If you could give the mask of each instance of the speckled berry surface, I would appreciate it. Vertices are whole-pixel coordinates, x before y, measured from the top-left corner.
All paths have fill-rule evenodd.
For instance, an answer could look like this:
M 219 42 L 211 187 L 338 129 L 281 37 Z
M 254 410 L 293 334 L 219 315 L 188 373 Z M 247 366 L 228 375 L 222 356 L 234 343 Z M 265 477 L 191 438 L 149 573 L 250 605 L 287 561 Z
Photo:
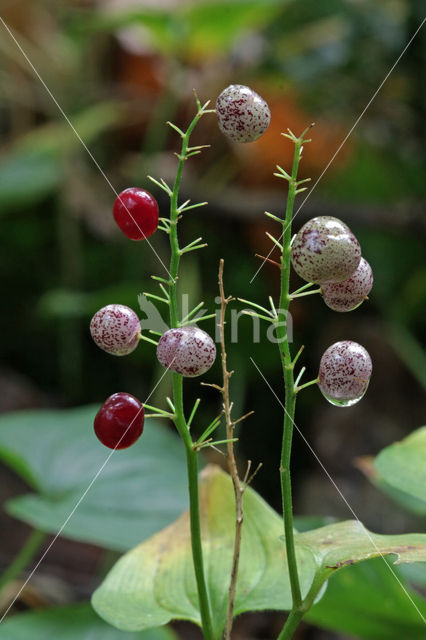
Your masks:
M 135 187 L 130 187 L 120 193 L 116 199 L 113 206 L 113 216 L 115 221 L 123 233 L 131 240 L 140 241 L 149 237 L 157 230 L 159 218 L 159 209 L 157 201 L 152 194 L 143 189 Z
M 237 142 L 252 142 L 259 138 L 266 130 L 270 123 L 271 114 L 267 103 L 262 97 L 249 87 L 242 85 L 230 85 L 221 92 L 216 102 L 216 109 L 219 127 L 222 132 L 228 137 Z
M 94 427 L 95 433 L 99 440 L 106 446 L 112 449 L 122 449 L 127 448 L 136 442 L 142 433 L 144 424 L 144 409 L 142 403 L 136 398 L 130 394 L 122 392 L 114 394 L 107 399 L 96 415 L 94 421 Z
M 165 367 L 169 368 L 173 371 L 187 377 L 195 377 L 203 374 L 211 367 L 214 362 L 216 355 L 216 348 L 214 342 L 210 336 L 204 331 L 195 326 L 187 326 L 189 327 L 175 328 L 171 329 L 165 332 L 160 339 L 157 348 L 157 356 L 160 363 Z
M 320 216 L 310 220 L 299 230 L 292 244 L 291 255 L 291 260 L 293 267 L 299 276 L 308 282 L 323 284 L 331 282 L 340 282 L 349 278 L 358 267 L 361 257 L 361 248 L 356 238 L 348 226 L 337 218 L 326 216 Z
M 102 349 L 108 353 L 118 356 L 123 356 L 129 354 L 138 346 L 139 340 L 138 336 L 141 331 L 139 319 L 135 312 L 130 308 L 124 305 L 116 304 L 111 304 L 100 309 L 93 317 L 90 324 L 90 332 L 95 343 Z
M 346 340 L 338 342 L 330 346 L 324 353 L 321 359 L 319 371 L 319 386 L 324 396 L 335 405 L 348 406 L 360 400 L 366 391 L 368 386 L 372 371 L 372 361 L 366 349 L 361 345 L 355 342 Z
M 324 302 L 327 306 L 336 311 L 341 312 L 348 312 L 353 310 L 359 306 L 364 300 L 371 290 L 373 285 L 373 275 L 372 270 L 368 262 L 362 257 L 357 268 L 350 278 L 338 283 L 331 283 L 322 285 L 321 289 Z

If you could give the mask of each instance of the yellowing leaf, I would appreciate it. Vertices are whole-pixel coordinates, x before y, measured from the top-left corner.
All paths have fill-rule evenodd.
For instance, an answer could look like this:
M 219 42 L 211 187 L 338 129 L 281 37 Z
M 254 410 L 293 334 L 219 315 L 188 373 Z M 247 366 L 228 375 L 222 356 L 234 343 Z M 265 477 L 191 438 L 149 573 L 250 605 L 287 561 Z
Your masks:
M 131 630 L 143 629 L 167 623 L 170 619 L 185 619 L 201 624 L 190 543 L 189 515 L 186 511 L 176 522 L 126 554 L 121 558 L 93 596 L 92 603 L 96 611 L 109 622 L 122 629 Z M 290 609 L 291 595 L 288 576 L 285 570 L 285 553 L 280 537 L 283 529 L 282 520 L 255 491 L 248 489 L 244 497 L 244 510 L 245 514 L 235 608 L 236 614 L 252 609 Z M 235 526 L 235 511 L 232 484 L 229 476 L 215 466 L 208 466 L 201 475 L 200 503 L 203 545 L 206 575 L 214 619 L 214 635 L 219 639 L 225 622 Z M 297 557 L 301 567 L 301 582 L 303 594 L 307 593 L 316 569 L 312 553 L 300 546 Z
M 200 625 L 200 618 L 194 572 L 192 562 L 188 512 L 185 512 L 177 521 L 123 556 L 113 568 L 93 596 L 92 604 L 99 615 L 120 629 L 134 631 L 164 624 L 173 619 L 186 619 Z M 245 611 L 267 609 L 286 610 L 291 608 L 291 596 L 282 535 L 282 520 L 255 491 L 248 489 L 244 497 L 244 522 L 235 607 L 235 616 Z M 296 551 L 302 595 L 306 595 L 314 579 L 319 588 L 339 568 L 381 555 L 396 554 L 399 562 L 426 561 L 426 535 L 416 534 L 386 536 L 369 533 L 359 521 L 345 521 L 296 535 Z M 201 475 L 200 490 L 200 505 L 202 537 L 206 578 L 212 606 L 214 638 L 220 640 L 225 622 L 230 571 L 232 560 L 235 525 L 235 508 L 231 478 L 216 466 L 208 466 Z

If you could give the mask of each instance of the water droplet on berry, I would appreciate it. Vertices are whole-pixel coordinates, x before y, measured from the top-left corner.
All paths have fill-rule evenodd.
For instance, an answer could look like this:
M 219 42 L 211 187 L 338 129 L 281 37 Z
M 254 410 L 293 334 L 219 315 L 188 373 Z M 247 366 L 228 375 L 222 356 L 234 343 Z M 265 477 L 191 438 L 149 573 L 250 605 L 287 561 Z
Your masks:
M 334 406 L 347 407 L 356 404 L 364 395 L 368 387 L 372 371 L 372 362 L 367 350 L 361 345 L 352 341 L 340 341 L 330 346 L 324 353 L 321 359 L 319 371 L 319 387 L 325 398 Z
M 214 362 L 216 355 L 216 348 L 214 342 L 210 336 L 204 331 L 195 326 L 188 326 L 180 328 L 173 328 L 165 332 L 160 339 L 157 348 L 157 357 L 160 363 L 165 367 L 170 369 L 175 372 L 187 377 L 195 377 L 201 375 L 210 369 Z
M 242 85 L 230 85 L 220 93 L 216 102 L 216 109 L 219 127 L 222 132 L 228 137 L 237 142 L 252 142 L 259 138 L 266 130 L 269 126 L 271 115 L 268 105 L 263 98 L 249 87 Z

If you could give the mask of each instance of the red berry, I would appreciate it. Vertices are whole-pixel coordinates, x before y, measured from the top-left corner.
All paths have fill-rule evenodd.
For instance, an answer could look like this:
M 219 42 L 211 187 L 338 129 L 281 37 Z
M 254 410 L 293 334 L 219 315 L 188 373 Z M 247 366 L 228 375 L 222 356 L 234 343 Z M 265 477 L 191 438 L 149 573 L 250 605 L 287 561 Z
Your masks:
M 326 399 L 333 405 L 346 407 L 357 403 L 366 392 L 372 372 L 372 364 L 370 356 L 363 346 L 355 342 L 347 340 L 334 343 L 325 351 L 321 359 L 319 371 L 319 387 Z
M 196 377 L 206 372 L 213 365 L 216 355 L 216 348 L 214 342 L 210 336 L 204 331 L 195 326 L 189 326 L 180 328 L 173 328 L 165 332 L 160 339 L 157 348 L 157 356 L 160 363 L 165 367 L 186 377 Z
M 142 403 L 135 397 L 127 393 L 120 392 L 112 395 L 107 399 L 97 414 L 94 420 L 94 427 L 95 433 L 102 444 L 111 449 L 123 449 L 129 447 L 136 442 L 141 435 L 143 430 L 144 420 L 144 409 Z
M 93 339 L 98 346 L 105 351 L 113 355 L 120 356 L 126 355 L 130 353 L 138 346 L 141 329 L 140 322 L 135 312 L 130 308 L 124 305 L 114 304 L 110 304 L 100 309 L 93 317 L 90 324 L 90 331 Z
M 224 89 L 217 99 L 216 106 L 219 127 L 226 136 L 237 142 L 252 142 L 259 138 L 266 130 L 270 124 L 271 114 L 267 103 L 263 98 L 249 87 L 242 85 L 231 85 Z
M 136 187 L 132 187 L 121 192 L 114 202 L 113 209 L 113 215 L 117 224 L 123 232 L 129 239 L 137 241 L 145 239 L 152 235 L 157 230 L 159 217 L 159 210 L 157 200 L 147 191 Z
M 308 221 L 298 232 L 292 244 L 291 259 L 293 267 L 300 277 L 309 282 L 321 284 L 332 282 L 340 282 L 349 278 L 354 272 L 358 266 L 361 258 L 361 250 L 358 241 L 348 226 L 338 219 L 330 216 L 319 216 Z
M 339 312 L 345 312 L 352 311 L 360 305 L 368 295 L 373 285 L 373 275 L 372 270 L 368 262 L 362 257 L 357 268 L 350 278 L 341 282 L 333 283 L 323 284 L 321 288 L 323 299 L 326 305 L 332 309 Z

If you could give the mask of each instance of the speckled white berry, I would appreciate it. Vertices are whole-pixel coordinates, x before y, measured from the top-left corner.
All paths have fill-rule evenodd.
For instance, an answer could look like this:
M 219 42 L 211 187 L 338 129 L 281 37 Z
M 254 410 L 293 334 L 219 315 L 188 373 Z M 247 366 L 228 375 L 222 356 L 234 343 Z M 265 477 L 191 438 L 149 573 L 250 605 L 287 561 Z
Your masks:
M 366 392 L 372 372 L 372 361 L 366 349 L 361 345 L 355 342 L 346 340 L 338 342 L 330 346 L 324 353 L 321 359 L 319 371 L 319 387 L 326 399 L 336 406 L 351 406 L 360 400 Z
M 175 372 L 187 377 L 196 377 L 206 372 L 213 365 L 216 355 L 216 348 L 214 342 L 210 336 L 204 331 L 195 326 L 190 326 L 179 328 L 173 328 L 165 332 L 160 339 L 157 348 L 157 356 L 160 363 L 165 367 L 170 369 Z
M 339 312 L 348 312 L 353 310 L 359 306 L 369 294 L 373 285 L 373 275 L 372 270 L 368 262 L 362 257 L 357 268 L 350 278 L 338 283 L 323 284 L 321 288 L 323 299 L 326 305 L 332 309 Z
M 110 304 L 100 309 L 93 317 L 90 324 L 90 332 L 95 343 L 102 349 L 108 353 L 118 356 L 123 356 L 132 352 L 138 346 L 141 329 L 138 317 L 132 309 L 124 305 L 116 304 Z
M 226 136 L 237 142 L 252 142 L 259 138 L 266 130 L 270 123 L 271 114 L 267 103 L 262 97 L 249 87 L 242 85 L 231 85 L 224 89 L 217 99 L 216 106 L 219 128 Z
M 361 257 L 361 248 L 356 238 L 348 226 L 338 219 L 330 216 L 321 216 L 312 219 L 303 226 L 296 235 L 292 244 L 291 259 L 293 267 L 300 277 L 309 282 L 321 284 L 332 282 L 340 282 L 349 278 L 358 267 Z

